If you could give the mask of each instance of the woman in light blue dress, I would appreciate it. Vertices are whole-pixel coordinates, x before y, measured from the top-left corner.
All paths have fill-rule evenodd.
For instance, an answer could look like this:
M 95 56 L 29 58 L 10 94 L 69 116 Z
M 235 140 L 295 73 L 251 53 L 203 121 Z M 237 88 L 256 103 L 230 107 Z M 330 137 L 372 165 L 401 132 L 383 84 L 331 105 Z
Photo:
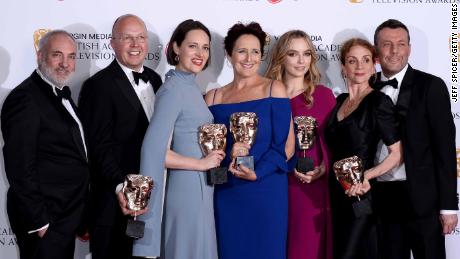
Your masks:
M 155 257 L 160 256 L 164 259 L 217 259 L 217 252 L 213 205 L 213 187 L 206 184 L 206 170 L 218 166 L 226 154 L 221 151 L 214 151 L 204 158 L 198 142 L 198 127 L 204 124 L 213 122 L 213 117 L 204 101 L 199 88 L 195 81 L 195 75 L 206 67 L 210 52 L 210 32 L 204 25 L 197 21 L 187 20 L 178 25 L 171 38 L 167 52 L 168 63 L 177 66 L 166 74 L 165 82 L 159 90 L 156 96 L 154 113 L 145 136 L 141 152 L 141 174 L 151 176 L 155 183 L 147 213 L 138 218 L 146 222 L 144 237 L 135 241 L 133 249 L 133 256 Z M 165 178 L 165 166 L 168 170 Z M 171 138 L 170 148 L 167 147 Z

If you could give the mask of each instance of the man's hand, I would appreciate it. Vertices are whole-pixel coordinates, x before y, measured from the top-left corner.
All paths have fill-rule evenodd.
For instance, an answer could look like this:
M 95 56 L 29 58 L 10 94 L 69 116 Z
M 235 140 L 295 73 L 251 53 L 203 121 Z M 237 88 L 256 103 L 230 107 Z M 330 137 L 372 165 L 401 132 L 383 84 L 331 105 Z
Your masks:
M 443 234 L 446 235 L 452 233 L 457 225 L 458 221 L 458 218 L 456 214 L 441 214 L 440 217 L 441 224 L 443 229 Z
M 141 215 L 147 212 L 148 208 L 147 207 L 141 210 L 136 211 L 128 209 L 127 205 L 127 201 L 122 191 L 121 191 L 117 193 L 117 196 L 120 208 L 121 208 L 122 212 L 124 215 L 137 216 Z

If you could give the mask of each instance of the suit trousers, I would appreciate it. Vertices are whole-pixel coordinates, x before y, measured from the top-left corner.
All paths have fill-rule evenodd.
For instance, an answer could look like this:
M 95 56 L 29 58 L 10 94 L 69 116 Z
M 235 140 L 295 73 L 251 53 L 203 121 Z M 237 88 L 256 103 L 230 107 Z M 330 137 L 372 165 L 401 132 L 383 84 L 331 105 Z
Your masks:
M 378 182 L 374 185 L 373 192 L 375 210 L 378 220 L 378 242 L 381 259 L 410 259 L 411 250 L 415 259 L 446 259 L 445 246 L 445 239 L 442 233 L 442 229 L 439 218 L 439 211 L 433 212 L 433 215 L 423 217 L 417 216 L 413 213 L 412 207 L 409 201 L 408 190 L 406 181 L 394 181 L 390 182 Z
M 92 259 L 128 259 L 132 258 L 132 251 L 133 239 L 125 235 L 126 223 L 127 219 L 123 217 L 121 218 L 117 218 L 115 226 L 96 226 L 91 230 L 90 235 L 90 250 L 92 254 Z
M 67 259 L 73 259 L 74 255 L 75 245 L 75 235 L 67 233 L 60 233 L 49 228 L 48 229 L 44 236 L 40 238 L 37 233 L 33 233 L 29 234 L 25 233 L 16 233 L 17 240 L 19 248 L 20 255 L 20 259 L 48 259 L 52 258 Z

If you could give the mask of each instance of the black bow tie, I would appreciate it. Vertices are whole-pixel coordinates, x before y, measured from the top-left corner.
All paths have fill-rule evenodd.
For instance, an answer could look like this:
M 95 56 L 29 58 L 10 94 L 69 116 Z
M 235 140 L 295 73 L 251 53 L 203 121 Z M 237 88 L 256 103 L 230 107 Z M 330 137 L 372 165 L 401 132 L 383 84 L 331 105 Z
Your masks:
M 139 79 L 142 79 L 146 84 L 149 80 L 149 76 L 148 78 L 146 71 L 145 73 L 145 69 L 142 73 L 137 73 L 139 72 L 132 71 L 136 85 L 140 84 L 139 83 Z
M 372 82 L 371 85 L 373 89 L 379 90 L 388 85 L 392 86 L 395 89 L 399 88 L 398 87 L 398 82 L 396 78 L 393 78 L 393 79 L 386 81 L 380 81 Z
M 71 92 L 69 87 L 68 86 L 64 86 L 62 89 L 62 90 L 56 87 L 55 88 L 56 93 L 59 98 L 61 98 L 69 100 L 71 97 Z

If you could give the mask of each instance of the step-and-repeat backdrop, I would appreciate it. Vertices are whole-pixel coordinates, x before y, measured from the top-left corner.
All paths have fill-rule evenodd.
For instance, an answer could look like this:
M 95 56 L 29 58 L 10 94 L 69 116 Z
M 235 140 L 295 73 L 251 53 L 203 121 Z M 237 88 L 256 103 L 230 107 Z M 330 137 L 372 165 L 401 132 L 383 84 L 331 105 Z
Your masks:
M 164 54 L 165 47 L 173 30 L 179 22 L 189 18 L 200 20 L 212 31 L 212 58 L 210 67 L 196 78 L 204 92 L 228 83 L 232 77 L 232 71 L 225 60 L 223 45 L 223 39 L 229 27 L 239 21 L 245 22 L 258 21 L 271 36 L 270 48 L 281 34 L 290 29 L 302 29 L 309 33 L 319 55 L 319 66 L 322 73 L 322 82 L 333 90 L 337 94 L 345 90 L 344 83 L 340 76 L 339 50 L 343 41 L 351 37 L 364 37 L 372 41 L 374 28 L 386 19 L 393 18 L 399 19 L 409 27 L 411 34 L 412 51 L 410 62 L 413 67 L 435 74 L 443 78 L 451 91 L 452 113 L 460 130 L 460 107 L 457 103 L 458 71 L 458 18 L 457 9 L 460 4 L 460 0 L 278 0 L 121 0 L 117 1 L 103 0 L 96 1 L 88 0 L 4 0 L 0 5 L 0 96 L 0 106 L 9 92 L 9 91 L 30 75 L 36 65 L 34 38 L 42 29 L 64 29 L 72 33 L 78 43 L 77 70 L 71 86 L 75 101 L 83 81 L 108 64 L 113 60 L 114 54 L 109 44 L 112 24 L 117 16 L 127 13 L 133 13 L 144 19 L 148 27 L 150 44 L 146 64 L 162 75 L 169 69 Z M 6 209 L 6 193 L 8 185 L 3 168 L 3 161 L 0 162 L 0 258 L 11 259 L 18 258 L 15 236 L 9 225 Z M 447 251 L 449 259 L 460 258 L 460 230 L 458 227 L 453 233 L 447 236 Z M 77 241 L 76 258 L 90 258 L 88 244 Z M 460 177 L 460 144 L 457 144 L 458 164 L 458 177 Z M 266 68 L 265 64 L 261 67 L 261 73 Z

